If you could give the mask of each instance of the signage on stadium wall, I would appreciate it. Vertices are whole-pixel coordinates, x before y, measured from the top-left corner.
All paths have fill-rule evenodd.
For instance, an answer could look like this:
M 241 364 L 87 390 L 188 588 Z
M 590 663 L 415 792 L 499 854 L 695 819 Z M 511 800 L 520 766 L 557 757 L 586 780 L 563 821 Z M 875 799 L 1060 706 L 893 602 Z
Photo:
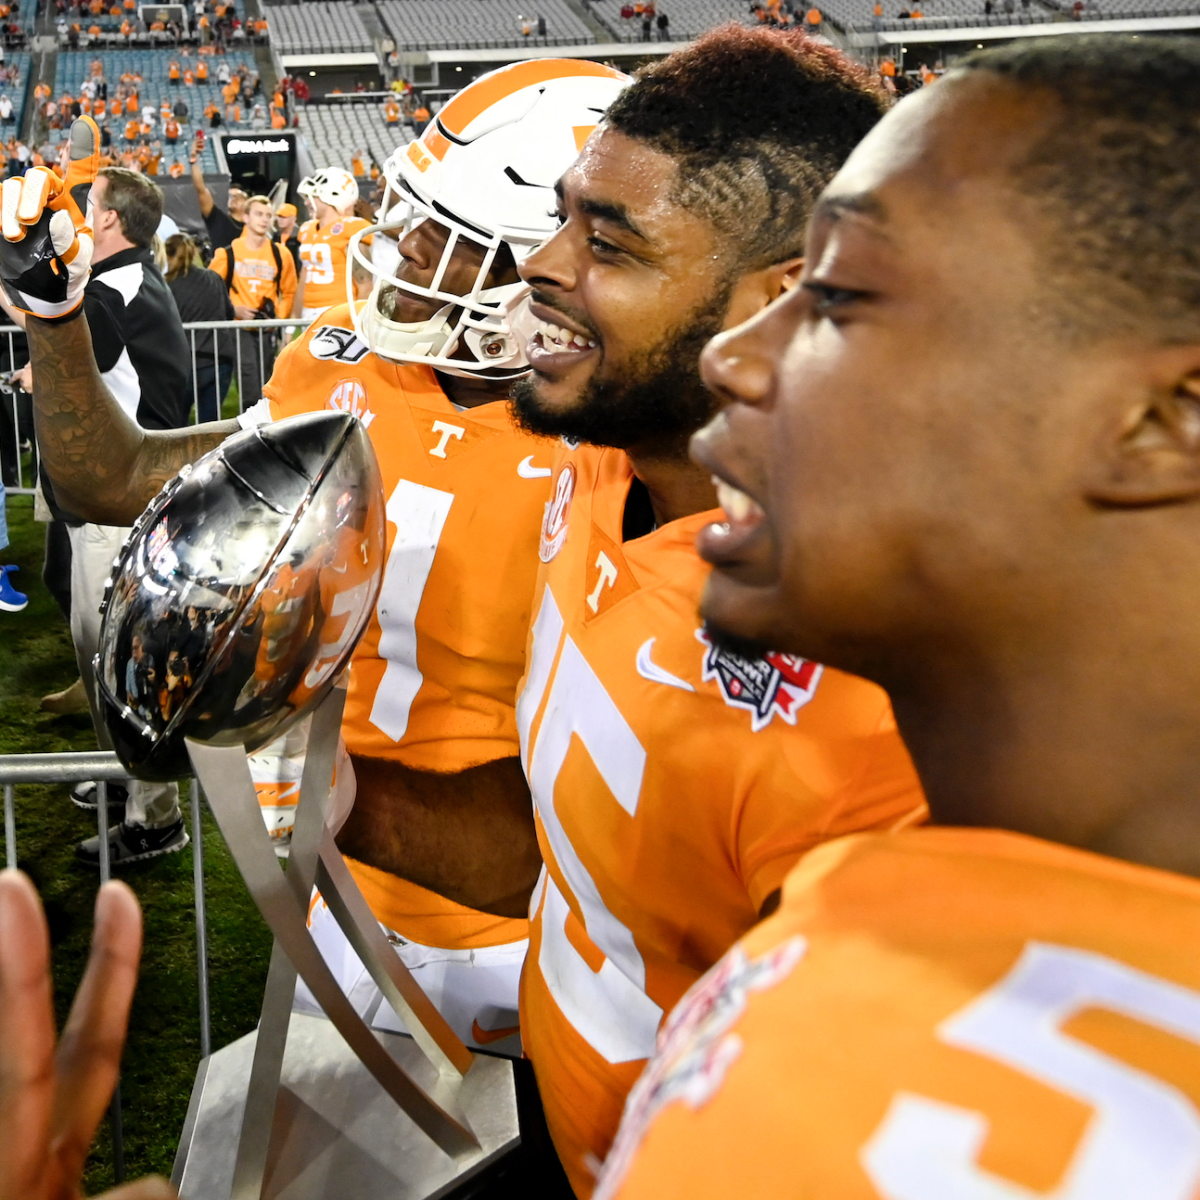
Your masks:
M 225 141 L 224 148 L 226 154 L 250 154 L 288 152 L 292 147 L 291 140 L 284 138 L 261 138 L 257 139 L 243 138 L 232 138 Z

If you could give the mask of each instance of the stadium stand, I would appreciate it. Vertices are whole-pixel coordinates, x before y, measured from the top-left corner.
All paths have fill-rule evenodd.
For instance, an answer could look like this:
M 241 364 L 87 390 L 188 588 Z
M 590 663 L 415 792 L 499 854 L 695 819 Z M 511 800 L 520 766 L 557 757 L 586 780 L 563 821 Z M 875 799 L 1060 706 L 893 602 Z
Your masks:
M 373 50 L 371 36 L 363 24 L 352 0 L 310 0 L 306 3 L 267 5 L 264 12 L 269 24 L 271 41 L 277 51 L 284 54 L 364 52 Z
M 692 39 L 713 26 L 731 21 L 749 25 L 757 23 L 750 11 L 750 0 L 671 0 L 669 4 L 658 6 L 658 11 L 667 13 L 670 23 L 669 28 L 670 40 L 679 41 Z M 593 16 L 621 42 L 635 42 L 643 40 L 641 18 L 624 18 L 621 14 L 622 7 L 629 7 L 624 0 L 603 0 L 587 5 Z M 650 38 L 657 40 L 659 31 L 654 27 Z
M 76 97 L 93 61 L 100 60 L 111 88 L 123 73 L 133 73 L 142 76 L 139 98 L 143 107 L 152 106 L 157 110 L 164 99 L 174 102 L 182 96 L 189 109 L 189 121 L 182 126 L 183 135 L 174 155 L 167 153 L 165 158 L 180 157 L 186 159 L 186 147 L 197 128 L 208 125 L 202 118 L 204 108 L 211 102 L 224 110 L 225 106 L 216 74 L 216 64 L 225 63 L 235 72 L 256 71 L 253 52 L 231 52 L 209 60 L 212 67 L 210 81 L 189 86 L 169 84 L 169 63 L 180 58 L 176 51 L 140 49 L 115 51 L 59 52 L 53 89 L 56 97 L 66 93 Z M 210 144 L 205 148 L 201 165 L 205 171 L 217 171 L 215 152 Z M 110 124 L 114 146 L 120 146 L 122 122 Z M 56 144 L 64 135 L 63 131 L 51 131 L 50 140 Z
M 378 7 L 386 27 L 400 49 L 485 48 L 507 46 L 589 44 L 596 41 L 585 22 L 562 0 L 473 0 L 385 0 Z M 538 17 L 545 20 L 546 36 L 537 35 Z M 522 27 L 531 29 L 528 35 L 523 34 Z
M 301 110 L 300 127 L 307 139 L 314 166 L 319 169 L 329 166 L 349 167 L 352 153 L 362 151 L 366 153 L 365 166 L 372 157 L 380 166 L 397 146 L 413 140 L 412 128 L 399 124 L 387 125 L 380 105 L 363 103 L 335 104 L 310 104 Z
M 31 56 L 28 52 L 6 52 L 3 63 L 0 63 L 0 93 L 8 96 L 12 104 L 12 115 L 11 122 L 0 127 L 0 132 L 5 137 L 21 130 L 24 116 L 30 74 Z

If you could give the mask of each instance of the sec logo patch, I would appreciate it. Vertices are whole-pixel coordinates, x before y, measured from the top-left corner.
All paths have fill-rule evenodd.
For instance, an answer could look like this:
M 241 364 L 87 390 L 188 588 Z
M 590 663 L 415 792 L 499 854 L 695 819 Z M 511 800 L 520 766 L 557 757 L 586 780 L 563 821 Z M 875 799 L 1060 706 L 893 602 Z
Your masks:
M 366 391 L 361 382 L 356 379 L 343 379 L 337 383 L 331 392 L 327 404 L 332 409 L 349 413 L 360 419 L 365 427 L 370 425 L 376 415 L 369 410 Z

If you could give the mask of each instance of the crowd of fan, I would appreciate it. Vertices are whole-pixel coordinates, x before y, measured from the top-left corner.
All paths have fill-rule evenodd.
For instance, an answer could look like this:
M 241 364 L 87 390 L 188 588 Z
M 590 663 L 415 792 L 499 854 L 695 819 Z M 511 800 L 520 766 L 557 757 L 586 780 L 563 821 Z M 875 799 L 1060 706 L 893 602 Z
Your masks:
M 239 18 L 233 4 L 220 0 L 195 0 L 191 3 L 192 21 L 190 27 L 151 13 L 151 21 L 147 21 L 137 0 L 56 0 L 57 16 L 56 30 L 60 45 L 72 49 L 98 41 L 129 45 L 137 44 L 162 45 L 196 43 L 203 49 L 242 45 L 251 40 L 266 42 L 269 27 L 266 18 Z

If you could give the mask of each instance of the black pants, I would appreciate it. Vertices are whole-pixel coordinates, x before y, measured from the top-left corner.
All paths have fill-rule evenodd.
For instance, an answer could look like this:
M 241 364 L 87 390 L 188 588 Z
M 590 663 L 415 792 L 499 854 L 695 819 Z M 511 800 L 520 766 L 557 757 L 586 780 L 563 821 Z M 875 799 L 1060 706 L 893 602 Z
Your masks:
M 255 329 L 252 323 L 247 323 L 247 327 L 238 330 L 238 342 L 240 349 L 240 362 L 238 366 L 238 382 L 240 407 L 243 412 L 259 402 L 263 394 L 262 387 L 271 377 L 277 350 L 278 331 L 274 329 Z
M 71 571 L 72 553 L 65 521 L 54 520 L 47 524 L 42 579 L 69 624 L 71 614 Z

